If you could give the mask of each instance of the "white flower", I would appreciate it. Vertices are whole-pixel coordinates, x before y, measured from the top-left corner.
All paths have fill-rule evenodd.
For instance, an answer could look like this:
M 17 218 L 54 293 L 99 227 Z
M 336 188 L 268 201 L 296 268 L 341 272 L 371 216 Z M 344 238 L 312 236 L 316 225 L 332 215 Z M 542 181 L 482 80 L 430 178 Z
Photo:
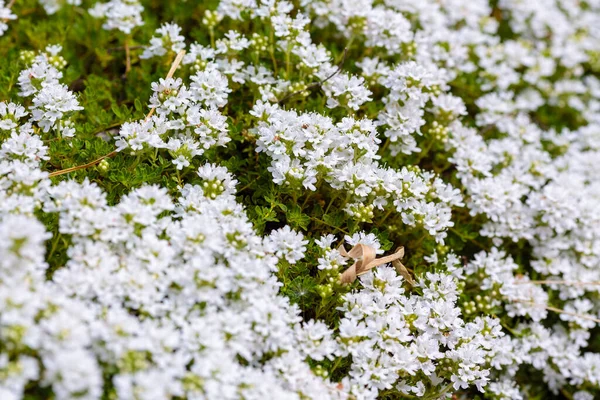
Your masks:
M 59 121 L 63 119 L 66 114 L 83 109 L 79 104 L 74 94 L 64 85 L 56 83 L 44 85 L 35 96 L 33 100 L 33 106 L 31 109 L 32 119 L 46 132 L 55 127 Z
M 59 85 L 59 80 L 63 77 L 62 73 L 52 66 L 44 56 L 38 56 L 34 61 L 33 65 L 27 69 L 23 70 L 19 75 L 18 81 L 22 91 L 18 94 L 22 96 L 29 96 L 36 93 L 46 86 Z
M 137 0 L 111 0 L 105 3 L 97 2 L 89 11 L 90 15 L 96 18 L 104 19 L 103 28 L 107 30 L 117 29 L 126 34 L 130 34 L 134 28 L 143 25 L 141 14 L 144 8 Z
M 287 225 L 282 228 L 271 232 L 269 236 L 265 240 L 265 245 L 267 250 L 275 254 L 280 258 L 285 258 L 289 263 L 294 264 L 298 261 L 303 258 L 308 242 L 300 232 L 292 231 L 290 227 Z
M 156 30 L 156 32 L 159 36 L 153 37 L 150 41 L 150 46 L 146 48 L 140 58 L 147 59 L 156 56 L 163 56 L 169 51 L 176 53 L 178 53 L 185 48 L 185 40 L 184 36 L 180 35 L 181 29 L 176 23 L 166 23 Z
M 12 13 L 11 9 L 7 7 L 4 0 L 0 0 L 0 36 L 2 36 L 8 28 L 7 21 L 17 19 L 16 15 Z
M 138 151 L 144 149 L 145 147 L 156 148 L 163 148 L 167 146 L 161 136 L 164 135 L 167 130 L 164 120 L 153 116 L 149 121 L 136 122 L 123 124 L 119 132 L 119 137 L 116 143 L 118 147 L 118 151 L 122 151 L 123 149 L 130 148 L 134 151 Z
M 18 125 L 18 120 L 24 117 L 28 114 L 25 109 L 21 105 L 10 102 L 0 102 L 0 130 L 9 131 L 15 129 Z
M 40 0 L 40 2 L 48 14 L 53 14 L 57 12 L 61 7 L 64 3 L 59 0 Z M 66 3 L 70 5 L 79 6 L 81 5 L 81 0 L 66 0 Z
M 190 86 L 191 95 L 194 100 L 209 107 L 224 107 L 227 103 L 227 97 L 231 90 L 228 86 L 228 80 L 213 66 L 203 71 L 199 71 L 191 77 L 192 82 Z

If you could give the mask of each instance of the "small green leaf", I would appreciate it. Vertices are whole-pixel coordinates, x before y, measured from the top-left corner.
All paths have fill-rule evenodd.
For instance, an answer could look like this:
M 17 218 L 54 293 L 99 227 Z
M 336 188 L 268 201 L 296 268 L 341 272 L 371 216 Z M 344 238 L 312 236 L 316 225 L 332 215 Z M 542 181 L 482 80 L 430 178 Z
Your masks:
M 114 115 L 121 119 L 123 118 L 123 117 L 122 113 L 117 104 L 112 104 L 111 107 L 112 112 L 113 110 Z

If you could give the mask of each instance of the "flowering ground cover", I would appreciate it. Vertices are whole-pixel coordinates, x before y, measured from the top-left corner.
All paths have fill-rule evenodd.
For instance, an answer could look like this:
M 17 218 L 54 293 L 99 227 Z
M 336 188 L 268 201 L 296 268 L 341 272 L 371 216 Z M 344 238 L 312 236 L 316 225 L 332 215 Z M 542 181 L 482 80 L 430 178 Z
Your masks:
M 600 397 L 600 28 L 600 0 L 228 0 L 218 1 L 98 0 L 0 0 L 0 399 L 136 399 L 351 399 L 551 399 L 590 400 Z

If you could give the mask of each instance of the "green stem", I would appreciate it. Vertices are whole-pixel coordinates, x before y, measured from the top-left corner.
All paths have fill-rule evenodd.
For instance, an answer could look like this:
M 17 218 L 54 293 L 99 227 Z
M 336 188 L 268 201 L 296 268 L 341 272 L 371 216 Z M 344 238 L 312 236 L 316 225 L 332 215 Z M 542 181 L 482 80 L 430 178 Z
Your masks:
M 269 31 L 270 43 L 269 50 L 271 58 L 273 65 L 274 72 L 274 76 L 277 77 L 278 74 L 277 69 L 277 62 L 275 56 L 275 44 L 274 33 L 274 29 L 271 25 L 270 33 Z
M 349 52 L 353 43 L 353 42 L 356 37 L 357 36 L 353 34 L 348 41 L 345 47 L 345 49 Z
M 347 235 L 349 235 L 349 232 L 339 227 L 337 227 L 326 222 L 322 220 L 315 217 L 310 217 L 311 220 L 315 222 L 317 222 L 335 229 Z
M 394 209 L 392 206 L 390 209 L 379 222 L 378 225 L 384 224 L 383 223 L 391 214 L 394 210 Z
M 305 209 L 304 208 L 306 205 L 309 199 L 310 199 L 314 192 L 311 191 L 306 197 L 301 207 L 301 211 Z
M 335 362 L 330 371 L 330 376 L 335 371 L 340 364 L 342 360 L 342 358 L 338 357 Z
M 286 50 L 286 76 L 287 80 L 290 80 L 291 70 L 291 59 L 290 55 L 291 51 L 291 46 L 289 43 Z
M 249 183 L 240 189 L 239 188 L 238 193 L 240 193 L 249 188 L 254 182 L 255 181 L 253 181 Z
M 176 175 L 178 183 L 178 184 L 181 188 L 183 185 L 182 186 L 182 181 L 180 171 L 179 169 L 175 168 Z
M 56 249 L 60 238 L 62 236 L 58 231 L 57 234 L 53 242 L 52 247 L 47 257 L 48 260 L 50 260 Z
M 519 335 L 511 328 L 507 325 L 505 323 L 501 322 L 501 326 L 505 328 L 510 333 L 515 337 L 519 337 L 521 335 Z
M 260 52 L 256 51 L 254 52 L 253 53 L 254 63 L 256 67 L 258 67 L 260 63 L 260 58 L 259 53 Z
M 573 396 L 563 388 L 561 388 L 560 391 L 563 396 L 568 399 L 571 400 L 573 399 Z
M 210 38 L 211 46 L 214 50 L 216 48 L 214 32 L 214 30 L 211 26 L 211 28 L 209 28 L 209 32 Z
M 340 207 L 340 209 L 344 209 L 350 198 L 352 193 L 348 191 L 346 195 L 346 197 L 343 203 Z
M 435 139 L 433 138 L 432 137 L 426 148 L 420 153 L 418 158 L 415 163 L 415 164 L 419 164 L 422 160 L 424 158 L 425 158 L 433 146 Z
M 327 214 L 331 206 L 335 200 L 336 200 L 338 196 L 338 192 L 336 191 L 334 196 L 332 196 L 332 197 L 324 212 L 324 215 Z
M 381 153 L 384 153 L 387 149 L 390 143 L 391 142 L 389 136 L 386 141 L 382 147 L 381 148 Z

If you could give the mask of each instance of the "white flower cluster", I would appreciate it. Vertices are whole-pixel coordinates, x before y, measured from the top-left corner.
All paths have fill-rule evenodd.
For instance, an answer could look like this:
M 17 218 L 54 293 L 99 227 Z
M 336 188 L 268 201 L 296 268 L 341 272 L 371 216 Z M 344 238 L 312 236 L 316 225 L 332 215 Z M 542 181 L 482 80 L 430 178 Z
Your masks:
M 599 33 L 588 28 L 600 22 L 597 5 L 587 10 L 574 5 L 562 6 L 557 2 L 524 3 L 513 1 L 500 1 L 500 7 L 509 15 L 510 28 L 521 35 L 519 39 L 500 42 L 489 36 L 470 49 L 482 60 L 466 72 L 480 77 L 482 93 L 476 101 L 479 111 L 476 119 L 477 129 L 465 126 L 457 119 L 448 125 L 447 148 L 468 196 L 467 205 L 473 215 L 484 215 L 487 221 L 480 233 L 493 239 L 496 244 L 527 241 L 532 248 L 531 268 L 540 280 L 560 282 L 543 286 L 529 281 L 527 276 L 516 275 L 517 265 L 501 251 L 477 255 L 470 272 L 482 280 L 481 288 L 493 292 L 486 304 L 492 308 L 505 302 L 504 308 L 509 316 L 528 316 L 533 322 L 522 331 L 543 332 L 557 341 L 537 342 L 519 356 L 542 372 L 544 379 L 555 393 L 567 384 L 598 386 L 598 354 L 585 351 L 591 330 L 597 324 L 589 319 L 600 316 L 597 300 L 593 300 L 600 289 L 598 285 L 585 283 L 599 281 L 600 251 L 595 244 L 600 237 L 598 207 L 600 182 L 593 172 L 593 165 L 600 155 L 598 136 L 600 81 L 593 75 L 583 75 L 582 63 L 593 63 L 599 50 L 597 44 Z M 551 113 L 558 109 L 574 110 L 582 119 L 573 128 L 549 129 L 530 115 L 545 107 Z M 556 302 L 562 302 L 560 319 L 568 322 L 569 330 L 560 325 L 549 328 L 540 325 Z M 489 140 L 481 132 L 494 132 Z M 516 88 L 521 83 L 527 83 L 527 89 Z M 539 337 L 530 340 L 542 341 Z
M 477 317 L 473 322 L 465 323 L 460 317 L 461 311 L 456 305 L 458 294 L 455 279 L 449 275 L 427 273 L 423 286 L 423 296 L 406 296 L 401 283 L 402 279 L 391 267 L 380 267 L 376 271 L 361 278 L 362 289 L 358 292 L 347 295 L 343 309 L 345 316 L 340 323 L 338 340 L 342 351 L 351 355 L 353 360 L 347 383 L 351 392 L 361 399 L 375 399 L 380 391 L 393 388 L 407 395 L 422 397 L 430 386 L 456 390 L 474 385 L 483 390 L 490 373 L 489 359 L 501 344 L 500 340 L 503 336 L 498 319 Z
M 305 75 L 305 81 L 297 82 L 290 87 L 290 82 L 279 82 L 274 93 L 272 89 L 261 89 L 262 99 L 271 101 L 276 100 L 278 94 L 282 97 L 287 89 L 298 91 L 304 91 L 311 81 L 323 81 L 322 87 L 327 96 L 327 107 L 334 108 L 342 106 L 351 111 L 355 111 L 363 104 L 371 99 L 371 91 L 366 87 L 364 78 L 352 75 L 339 70 L 338 66 L 333 63 L 329 54 L 324 47 L 313 42 L 307 30 L 310 19 L 300 11 L 295 17 L 291 17 L 292 4 L 286 1 L 269 2 L 269 1 L 220 1 L 217 11 L 217 19 L 226 16 L 235 19 L 242 19 L 242 12 L 251 19 L 260 19 L 269 18 L 275 31 L 274 35 L 276 39 L 275 47 L 286 53 L 290 58 L 293 53 Z M 260 51 L 260 36 L 251 43 L 256 51 Z M 237 50 L 229 45 L 229 49 Z M 266 82 L 270 86 L 273 82 Z
M 4 0 L 0 0 L 0 36 L 1 36 L 5 33 L 8 28 L 8 26 L 7 22 L 10 20 L 15 20 L 17 17 L 11 10 L 5 2 Z
M 191 77 L 192 83 L 189 89 L 183 84 L 181 79 L 166 78 L 152 84 L 153 95 L 150 100 L 151 107 L 156 110 L 156 115 L 137 122 L 126 123 L 121 127 L 117 141 L 118 150 L 130 149 L 134 152 L 151 149 L 168 149 L 173 158 L 173 162 L 180 170 L 190 165 L 192 158 L 201 155 L 208 149 L 214 146 L 224 146 L 230 141 L 226 119 L 217 108 L 226 105 L 229 89 L 225 86 L 220 86 L 222 80 L 227 81 L 217 69 L 210 69 L 205 71 L 200 71 L 195 75 Z
M 458 390 L 477 390 L 490 399 L 528 399 L 528 384 L 517 380 L 518 373 L 534 373 L 553 394 L 569 388 L 575 400 L 589 400 L 600 392 L 600 356 L 590 348 L 600 313 L 600 180 L 596 171 L 600 150 L 600 1 L 444 0 L 302 0 L 299 7 L 282 0 L 224 0 L 201 21 L 210 35 L 210 46 L 187 42 L 176 23 L 161 25 L 140 58 L 171 58 L 186 48 L 182 71 L 190 80 L 170 77 L 153 83 L 149 118 L 123 124 L 116 141 L 117 150 L 151 158 L 159 150 L 168 151 L 177 170 L 189 169 L 197 183 L 181 185 L 175 198 L 162 187 L 145 185 L 124 194 L 114 205 L 96 183 L 66 180 L 53 185 L 40 163 L 49 158 L 44 140 L 54 131 L 63 138 L 75 135 L 73 112 L 81 109 L 75 95 L 60 81 L 65 64 L 56 46 L 23 57 L 28 64 L 17 79 L 26 107 L 9 100 L 0 105 L 0 399 L 21 398 L 31 382 L 51 389 L 57 399 L 101 399 L 108 379 L 118 398 L 191 398 L 374 399 L 392 390 L 407 396 L 437 398 Z M 303 321 L 299 309 L 280 294 L 275 272 L 300 265 L 312 241 L 287 226 L 279 226 L 263 238 L 257 235 L 236 197 L 236 178 L 219 164 L 193 162 L 210 149 L 229 144 L 228 108 L 233 104 L 247 109 L 247 137 L 268 159 L 272 181 L 293 191 L 317 192 L 322 188 L 345 201 L 345 213 L 366 227 L 392 215 L 408 236 L 428 233 L 439 245 L 425 258 L 431 268 L 411 284 L 386 265 L 361 276 L 358 288 L 340 298 L 339 325 L 317 320 Z M 142 23 L 142 5 L 137 0 L 109 0 L 88 10 L 108 28 L 129 34 Z M 461 263 L 447 236 L 459 212 L 494 246 Z M 337 238 L 331 234 L 314 241 L 319 251 L 313 270 L 332 278 L 353 261 L 332 247 Z M 347 50 L 367 49 L 358 60 L 348 60 L 346 51 L 333 54 L 309 35 L 309 23 L 347 40 Z M 318 89 L 331 115 L 291 107 Z M 251 36 L 231 29 L 216 39 L 215 29 L 224 19 L 264 27 Z M 384 253 L 374 234 L 362 232 L 344 237 L 348 245 L 364 244 Z M 57 243 L 66 243 L 68 262 L 51 272 L 48 264 Z M 319 368 L 333 364 L 330 373 L 343 361 L 346 371 L 336 383 Z M 59 231 L 50 235 L 36 215 L 57 217 Z M 15 16 L 0 0 L 0 34 Z M 564 113 L 564 127 L 539 117 Z M 41 1 L 49 14 L 62 2 Z M 395 168 L 381 162 L 381 155 L 391 155 Z M 332 282 L 321 297 L 334 295 Z
M 51 15 L 57 12 L 65 3 L 69 5 L 77 6 L 81 6 L 81 0 L 39 0 L 39 2 L 43 7 L 46 12 Z
M 441 243 L 446 235 L 445 230 L 454 225 L 450 219 L 452 206 L 462 206 L 462 198 L 459 192 L 431 173 L 414 168 L 398 170 L 381 167 L 377 161 L 378 139 L 374 123 L 366 119 L 358 121 L 350 117 L 344 118 L 336 125 L 331 118 L 313 113 L 299 114 L 294 111 L 283 110 L 274 105 L 265 104 L 259 101 L 250 112 L 260 120 L 256 131 L 258 152 L 266 152 L 273 160 L 270 169 L 275 183 L 315 190 L 322 180 L 351 198 L 346 211 L 359 221 L 371 221 L 374 209 L 391 209 L 401 214 L 404 223 L 411 226 L 422 226 Z
M 169 51 L 175 52 L 175 54 L 182 50 L 186 47 L 185 42 L 185 38 L 180 34 L 181 28 L 175 24 L 165 24 L 158 29 L 157 29 L 156 33 L 160 35 L 159 37 L 153 37 L 150 41 L 150 45 L 139 58 L 146 59 L 155 56 L 163 56 Z
M 504 355 L 495 358 L 505 361 L 502 370 L 495 365 L 499 371 L 503 371 L 503 380 L 514 381 L 513 377 L 520 365 L 530 365 L 542 371 L 544 379 L 552 390 L 557 390 L 566 383 L 577 385 L 585 384 L 595 386 L 600 380 L 597 372 L 600 365 L 600 355 L 596 353 L 586 353 L 584 349 L 588 346 L 591 335 L 590 330 L 596 326 L 595 322 L 586 317 L 593 311 L 594 305 L 589 299 L 581 298 L 567 301 L 564 307 L 565 312 L 559 315 L 560 320 L 567 322 L 571 328 L 568 332 L 559 323 L 550 329 L 539 323 L 547 318 L 548 294 L 540 286 L 532 283 L 528 277 L 515 273 L 518 267 L 505 253 L 494 248 L 489 253 L 483 252 L 477 254 L 472 262 L 468 264 L 465 270 L 468 282 L 477 282 L 482 290 L 478 296 L 477 301 L 465 306 L 465 312 L 472 313 L 478 311 L 488 313 L 501 306 L 510 317 L 526 316 L 534 322 L 519 324 L 516 328 L 518 335 L 507 343 L 508 351 L 503 350 Z M 500 387 L 492 387 L 492 392 L 501 392 Z M 522 398 L 521 395 L 514 394 L 506 398 Z M 509 363 L 507 357 L 513 359 Z
M 285 258 L 289 263 L 293 264 L 304 257 L 306 249 L 307 240 L 303 240 L 303 235 L 298 232 L 294 232 L 287 224 L 285 227 L 274 231 L 267 237 L 265 244 L 266 248 L 271 252 L 275 254 L 280 258 Z
M 378 124 L 384 127 L 384 134 L 394 144 L 391 148 L 394 155 L 400 151 L 409 154 L 422 151 L 416 146 L 415 134 L 421 134 L 420 129 L 425 124 L 424 111 L 427 102 L 431 100 L 438 114 L 447 113 L 447 117 L 457 117 L 467 112 L 460 98 L 454 98 L 449 95 L 432 96 L 439 93 L 441 82 L 437 77 L 441 75 L 412 61 L 400 65 L 386 73 L 385 69 L 377 72 L 378 76 L 378 83 L 390 89 L 390 93 L 382 99 L 386 107 L 378 114 Z M 364 59 L 363 65 L 374 60 Z
M 46 51 L 32 57 L 29 67 L 21 71 L 18 80 L 21 90 L 20 95 L 26 97 L 33 95 L 30 120 L 38 125 L 44 132 L 55 131 L 62 137 L 73 137 L 75 132 L 74 123 L 70 117 L 74 111 L 83 110 L 74 94 L 63 84 L 59 82 L 63 75 L 59 68 L 66 67 L 66 61 L 58 54 L 63 48 L 58 45 L 46 47 Z M 27 55 L 21 58 L 28 59 Z
M 107 30 L 111 30 L 116 29 L 126 34 L 130 34 L 134 28 L 143 25 L 143 20 L 141 14 L 144 8 L 138 0 L 110 0 L 105 3 L 99 2 L 89 9 L 89 14 L 104 21 L 103 28 Z
M 379 48 L 386 56 L 399 55 L 403 61 L 392 66 L 381 57 L 365 57 L 357 63 L 363 77 L 337 71 L 329 53 L 305 34 L 306 18 L 300 13 L 292 17 L 290 3 L 222 1 L 212 19 L 269 18 L 275 29 L 276 48 L 292 56 L 306 79 L 298 82 L 282 80 L 263 67 L 244 66 L 235 53 L 265 51 L 260 36 L 249 41 L 231 32 L 213 50 L 194 44 L 185 62 L 201 70 L 211 62 L 232 82 L 244 84 L 261 94 L 251 113 L 257 118 L 257 151 L 266 153 L 273 160 L 269 170 L 275 183 L 315 191 L 323 182 L 351 197 L 346 211 L 358 220 L 370 222 L 376 209 L 398 211 L 407 226 L 423 226 L 442 243 L 447 227 L 452 227 L 451 208 L 464 205 L 461 193 L 431 173 L 411 167 L 399 171 L 378 165 L 379 131 L 389 140 L 392 155 L 424 152 L 416 143 L 423 133 L 447 151 L 449 161 L 454 165 L 467 196 L 466 204 L 472 215 L 483 215 L 487 220 L 481 234 L 492 237 L 499 246 L 503 239 L 529 241 L 533 248 L 532 268 L 545 277 L 569 281 L 598 282 L 600 278 L 593 266 L 599 264 L 596 252 L 598 189 L 591 162 L 597 157 L 598 142 L 595 138 L 600 83 L 579 66 L 598 53 L 598 32 L 588 28 L 598 22 L 597 6 L 583 8 L 550 2 L 524 6 L 521 2 L 500 1 L 500 11 L 510 16 L 510 28 L 521 35 L 518 39 L 498 40 L 498 24 L 487 2 L 423 2 L 418 5 L 402 1 L 390 1 L 378 6 L 369 1 L 304 2 L 307 11 L 317 17 L 316 25 L 332 24 L 349 39 L 363 34 L 365 46 Z M 464 305 L 465 312 L 488 312 L 502 305 L 509 316 L 530 318 L 535 325 L 548 317 L 548 292 L 541 286 L 523 281 L 512 284 L 517 266 L 498 252 L 492 256 L 504 260 L 502 269 L 483 268 L 480 289 L 493 292 L 488 301 Z M 338 122 L 322 115 L 282 109 L 273 103 L 289 94 L 302 96 L 309 82 L 319 79 L 329 107 L 341 106 L 352 112 L 372 100 L 372 90 L 383 91 L 382 107 L 373 120 L 347 117 Z M 576 109 L 589 124 L 574 131 L 546 130 L 528 115 L 545 105 Z M 580 297 L 597 290 L 598 286 L 550 285 L 566 303 L 564 308 L 576 314 L 597 314 L 597 306 Z M 459 76 L 474 77 L 482 93 L 476 94 L 477 128 L 462 125 L 468 110 L 462 98 L 449 93 Z M 503 376 L 490 387 L 495 396 L 520 397 L 519 390 Z M 327 250 L 319 261 L 319 269 L 338 269 L 344 260 L 336 250 Z M 554 76 L 562 67 L 571 71 L 562 79 Z M 571 317 L 588 328 L 594 323 Z M 529 87 L 525 90 L 514 88 L 523 81 Z M 491 140 L 480 132 L 496 132 Z M 280 249 L 301 248 L 298 243 Z M 418 29 L 408 21 L 417 19 Z M 323 248 L 332 242 L 324 238 Z M 568 321 L 568 313 L 560 316 Z
M 388 65 L 377 58 L 365 58 L 358 65 L 371 86 L 376 83 L 390 91 L 383 99 L 385 106 L 377 120 L 392 143 L 399 141 L 400 146 L 389 146 L 393 154 L 419 152 L 414 137 L 426 123 L 428 112 L 435 117 L 428 132 L 451 152 L 450 158 L 467 193 L 467 205 L 473 215 L 485 215 L 487 222 L 480 234 L 494 238 L 499 247 L 503 242 L 525 240 L 533 247 L 531 266 L 541 279 L 563 282 L 598 282 L 598 200 L 599 184 L 592 163 L 599 158 L 597 141 L 600 82 L 581 67 L 585 63 L 597 65 L 599 31 L 593 28 L 600 20 L 598 4 L 582 7 L 573 2 L 525 2 L 499 1 L 499 11 L 505 14 L 510 27 L 520 37 L 500 41 L 497 34 L 498 25 L 487 2 L 423 2 L 385 1 L 390 21 L 395 11 L 418 19 L 421 28 L 414 34 L 397 34 L 402 44 L 386 48 L 388 55 L 397 52 L 410 60 L 397 65 Z M 517 265 L 500 252 L 494 250 L 487 255 L 479 254 L 468 270 L 477 280 L 476 286 L 488 292 L 480 295 L 489 299 L 466 305 L 464 310 L 488 313 L 501 304 L 510 317 L 524 316 L 534 321 L 519 331 L 538 330 L 559 337 L 558 341 L 533 344 L 536 338 L 530 338 L 527 352 L 513 350 L 514 364 L 530 364 L 541 371 L 551 390 L 556 391 L 567 384 L 597 386 L 597 354 L 585 352 L 589 331 L 596 323 L 580 316 L 597 317 L 600 313 L 595 297 L 599 285 L 547 284 L 548 289 L 516 274 Z M 325 24 L 331 22 L 349 38 L 359 31 L 375 43 L 367 29 L 378 22 L 371 2 L 340 1 L 314 2 L 304 2 Z M 474 79 L 482 91 L 477 100 L 477 129 L 465 126 L 460 121 L 467 111 L 463 100 L 447 93 L 459 74 Z M 530 114 L 544 107 L 572 109 L 581 116 L 580 128 L 558 132 L 533 119 Z M 544 329 L 540 322 L 548 316 L 550 292 L 565 304 L 559 318 L 573 327 L 569 332 L 559 325 Z M 505 377 L 490 385 L 490 391 L 500 398 L 518 398 L 522 396 L 513 379 Z M 554 362 L 551 355 L 558 349 L 565 349 Z M 540 354 L 533 362 L 529 350 Z
M 313 374 L 304 359 L 314 352 L 302 343 L 314 343 L 323 323 L 301 326 L 297 308 L 277 294 L 279 284 L 271 274 L 278 262 L 256 234 L 234 196 L 235 180 L 222 167 L 206 164 L 197 173 L 204 183 L 182 187 L 179 199 L 173 201 L 164 188 L 146 185 L 124 196 L 116 206 L 107 205 L 106 195 L 95 183 L 66 181 L 52 187 L 35 156 L 26 154 L 27 163 L 3 156 L 0 165 L 0 254 L 0 334 L 2 345 L 0 355 L 0 393 L 3 399 L 21 398 L 29 382 L 40 381 L 62 399 L 100 399 L 107 372 L 119 399 L 188 397 L 193 398 L 330 398 L 339 390 Z M 68 262 L 47 280 L 44 242 L 52 237 L 31 214 L 37 208 L 59 215 L 58 240 L 69 238 Z M 5 103 L 0 109 L 4 122 L 25 112 L 20 106 Z

